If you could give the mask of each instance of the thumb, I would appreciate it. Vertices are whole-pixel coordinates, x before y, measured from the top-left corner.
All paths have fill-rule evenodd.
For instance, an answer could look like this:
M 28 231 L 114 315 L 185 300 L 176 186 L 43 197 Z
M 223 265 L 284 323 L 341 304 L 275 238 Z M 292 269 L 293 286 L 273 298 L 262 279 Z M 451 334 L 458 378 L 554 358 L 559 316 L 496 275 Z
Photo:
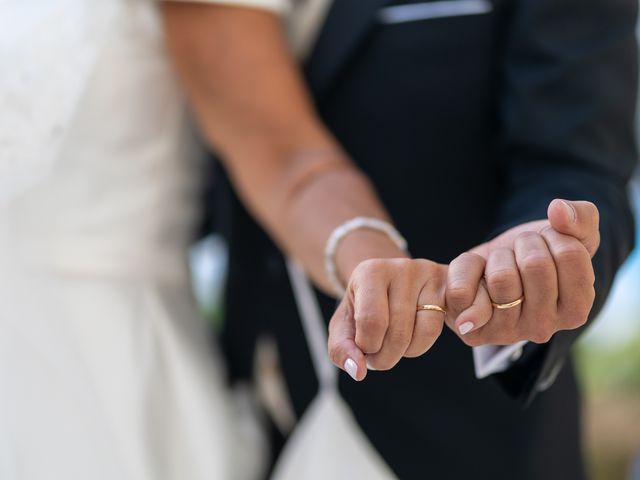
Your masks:
M 550 203 L 548 210 L 548 217 L 551 227 L 561 234 L 572 236 L 580 241 L 588 251 L 592 257 L 596 252 L 600 243 L 599 220 L 599 212 L 597 208 L 593 203 L 586 201 L 572 201 L 556 199 Z
M 347 308 L 347 299 L 345 298 L 334 314 L 329 325 L 329 330 L 328 349 L 330 358 L 334 365 L 348 373 L 354 380 L 359 381 L 363 380 L 367 373 L 367 369 L 365 357 L 363 353 L 358 347 L 355 342 L 355 320 L 352 314 L 352 309 Z

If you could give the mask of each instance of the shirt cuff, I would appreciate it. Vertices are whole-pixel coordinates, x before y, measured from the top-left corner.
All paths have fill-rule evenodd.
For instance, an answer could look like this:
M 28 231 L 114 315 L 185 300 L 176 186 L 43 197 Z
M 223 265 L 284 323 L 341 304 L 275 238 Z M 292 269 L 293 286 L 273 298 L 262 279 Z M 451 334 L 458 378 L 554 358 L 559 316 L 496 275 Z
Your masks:
M 496 373 L 502 372 L 508 369 L 512 363 L 516 361 L 521 357 L 524 347 L 528 342 L 525 340 L 512 345 L 506 346 L 485 345 L 476 347 L 473 347 L 473 355 L 475 370 L 476 379 L 482 379 Z

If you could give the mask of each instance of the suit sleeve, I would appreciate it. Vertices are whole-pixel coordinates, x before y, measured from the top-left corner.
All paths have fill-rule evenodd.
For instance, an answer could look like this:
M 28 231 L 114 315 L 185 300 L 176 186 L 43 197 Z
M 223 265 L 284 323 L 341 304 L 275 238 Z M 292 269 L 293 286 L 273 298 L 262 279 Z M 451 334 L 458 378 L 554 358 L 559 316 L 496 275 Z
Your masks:
M 634 225 L 627 192 L 627 186 L 636 162 L 634 126 L 638 77 L 636 41 L 637 0 L 523 0 L 511 3 L 503 50 L 500 94 L 500 166 L 505 188 L 495 230 L 496 234 L 521 223 L 546 218 L 547 205 L 554 198 L 592 201 L 598 206 L 601 216 L 601 245 L 593 261 L 596 277 L 596 299 L 591 319 L 599 312 L 611 287 L 615 273 L 633 247 Z M 569 332 L 559 332 L 545 345 L 527 345 L 523 356 L 506 371 L 494 376 L 509 392 L 529 402 L 535 394 L 551 384 L 583 329 Z

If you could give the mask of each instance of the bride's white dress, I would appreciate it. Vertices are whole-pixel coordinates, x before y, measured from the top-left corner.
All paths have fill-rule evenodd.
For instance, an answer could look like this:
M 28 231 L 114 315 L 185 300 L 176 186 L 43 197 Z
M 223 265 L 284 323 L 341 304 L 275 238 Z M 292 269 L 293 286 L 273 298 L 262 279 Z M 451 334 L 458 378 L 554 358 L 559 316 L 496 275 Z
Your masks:
M 0 0 L 0 477 L 4 480 L 81 480 L 254 479 L 259 453 L 239 432 L 235 410 L 223 385 L 219 361 L 213 356 L 191 298 L 185 257 L 197 208 L 197 172 L 188 152 L 192 143 L 182 103 L 162 50 L 162 38 L 154 3 L 150 0 Z

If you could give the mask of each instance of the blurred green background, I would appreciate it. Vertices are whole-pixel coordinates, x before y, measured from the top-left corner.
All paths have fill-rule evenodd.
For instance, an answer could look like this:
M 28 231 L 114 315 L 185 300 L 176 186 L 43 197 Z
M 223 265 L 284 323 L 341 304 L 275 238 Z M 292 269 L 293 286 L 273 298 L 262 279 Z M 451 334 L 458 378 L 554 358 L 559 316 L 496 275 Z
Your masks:
M 575 351 L 575 358 L 584 394 L 583 411 L 585 422 L 584 438 L 588 464 L 594 480 L 640 480 L 640 248 L 636 248 L 618 274 L 613 290 L 603 310 L 593 325 L 580 341 Z M 640 170 L 632 186 L 631 192 L 636 213 L 637 229 L 636 237 L 640 240 Z

